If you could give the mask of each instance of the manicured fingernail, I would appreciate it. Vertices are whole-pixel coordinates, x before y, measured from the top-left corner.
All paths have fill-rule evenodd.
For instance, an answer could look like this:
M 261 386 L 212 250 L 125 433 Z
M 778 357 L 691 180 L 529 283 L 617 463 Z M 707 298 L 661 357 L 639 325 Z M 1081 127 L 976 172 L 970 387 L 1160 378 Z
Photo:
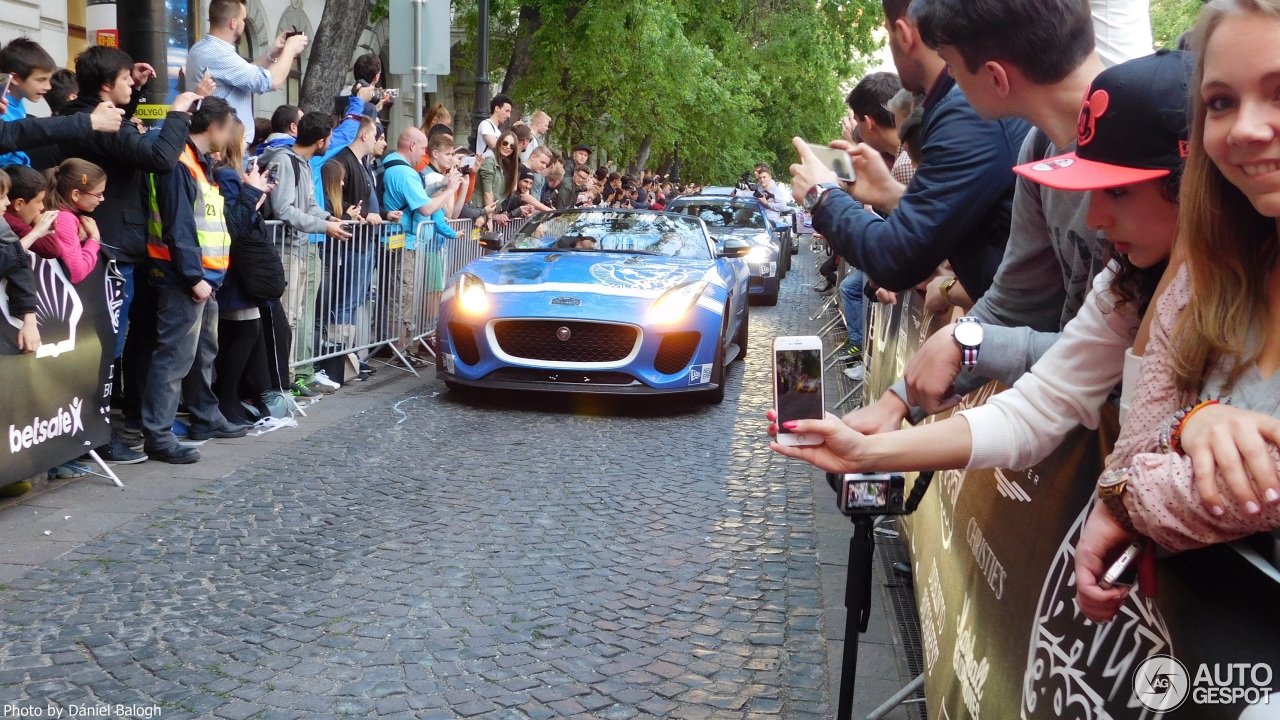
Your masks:
M 1261 509 L 1257 503 L 1253 501 L 1246 502 L 1246 509 L 1249 514 L 1258 514 Z
M 788 421 L 783 423 L 783 427 L 787 429 L 795 429 L 799 423 L 796 421 Z
M 1268 503 L 1274 504 L 1280 501 L 1280 492 L 1274 489 L 1268 489 L 1265 494 L 1265 497 Z
M 1215 505 L 1211 507 L 1212 514 L 1218 517 L 1225 515 L 1225 510 L 1221 506 Z

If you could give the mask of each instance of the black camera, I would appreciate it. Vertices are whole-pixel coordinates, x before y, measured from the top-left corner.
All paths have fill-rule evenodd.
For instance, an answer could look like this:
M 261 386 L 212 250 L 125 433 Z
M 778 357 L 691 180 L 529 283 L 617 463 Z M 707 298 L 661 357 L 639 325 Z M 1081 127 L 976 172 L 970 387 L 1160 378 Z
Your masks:
M 295 36 L 304 34 L 295 27 L 297 26 L 291 26 L 290 30 L 285 32 L 284 35 L 285 41 Z
M 463 176 L 471 175 L 474 171 L 474 166 L 469 165 L 465 166 L 459 166 L 458 169 L 459 173 Z
M 905 507 L 905 476 L 900 473 L 874 473 L 870 474 L 845 474 L 837 477 L 838 506 L 842 513 L 848 516 L 873 515 L 902 515 L 907 514 Z

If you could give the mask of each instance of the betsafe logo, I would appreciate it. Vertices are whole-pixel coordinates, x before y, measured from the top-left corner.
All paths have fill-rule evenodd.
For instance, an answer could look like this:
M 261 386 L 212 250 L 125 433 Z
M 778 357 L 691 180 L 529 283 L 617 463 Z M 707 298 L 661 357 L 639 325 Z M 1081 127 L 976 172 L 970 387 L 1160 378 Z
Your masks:
M 1172 711 L 1183 705 L 1189 698 L 1194 705 L 1228 705 L 1243 702 L 1252 705 L 1269 703 L 1273 675 L 1271 667 L 1264 663 L 1233 663 L 1208 665 L 1200 664 L 1193 678 L 1183 663 L 1169 655 L 1153 655 L 1141 663 L 1135 671 L 1133 679 L 1134 694 L 1139 703 L 1151 711 L 1161 713 Z
M 52 417 L 42 418 L 38 416 L 32 419 L 32 423 L 22 428 L 11 424 L 8 431 L 9 447 L 11 454 L 16 454 L 22 450 L 30 448 L 51 439 L 65 435 L 73 435 L 85 430 L 82 418 L 83 401 L 77 396 L 65 408 L 56 410 Z

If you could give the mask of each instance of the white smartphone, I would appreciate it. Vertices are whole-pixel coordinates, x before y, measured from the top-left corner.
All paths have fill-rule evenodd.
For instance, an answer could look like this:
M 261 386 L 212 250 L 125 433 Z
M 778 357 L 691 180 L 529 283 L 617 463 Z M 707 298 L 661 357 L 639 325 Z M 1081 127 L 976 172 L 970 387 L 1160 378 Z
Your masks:
M 476 160 L 475 156 L 467 156 L 462 159 L 459 163 L 459 167 L 474 167 L 476 163 Z
M 3 88 L 0 92 L 0 97 L 7 97 L 12 80 L 13 79 L 11 74 L 6 73 L 4 76 L 4 81 Z
M 251 156 L 248 160 L 247 169 L 247 173 L 251 173 L 255 172 L 258 168 L 259 156 Z
M 816 445 L 821 443 L 820 436 L 789 432 L 783 426 L 786 422 L 807 419 L 820 419 L 824 417 L 825 405 L 823 382 L 823 347 L 821 338 L 814 336 L 789 336 L 775 338 L 773 345 L 774 379 L 774 405 L 778 427 L 777 440 L 780 444 L 794 446 Z
M 821 145 L 809 143 L 808 147 L 822 163 L 834 172 L 841 181 L 851 183 L 857 181 L 851 158 L 847 152 Z

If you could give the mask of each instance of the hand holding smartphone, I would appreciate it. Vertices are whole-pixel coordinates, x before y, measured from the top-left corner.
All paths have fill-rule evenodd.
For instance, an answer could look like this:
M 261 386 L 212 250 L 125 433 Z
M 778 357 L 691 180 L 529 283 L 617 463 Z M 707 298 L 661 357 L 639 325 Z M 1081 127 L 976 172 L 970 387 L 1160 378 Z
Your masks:
M 808 142 L 807 146 L 822 163 L 836 174 L 837 178 L 843 182 L 852 183 L 856 181 L 856 177 L 851 158 L 847 152 Z
M 796 446 L 817 445 L 822 443 L 821 436 L 800 434 L 785 430 L 784 423 L 806 419 L 823 419 L 825 410 L 823 379 L 823 348 L 821 338 L 814 336 L 777 337 L 773 344 L 774 378 L 774 403 L 778 427 L 777 442 L 782 445 Z
M 1132 587 L 1136 582 L 1139 559 L 1145 546 L 1145 540 L 1140 539 L 1131 543 L 1111 564 L 1099 582 L 1099 587 L 1107 590 L 1120 587 Z

